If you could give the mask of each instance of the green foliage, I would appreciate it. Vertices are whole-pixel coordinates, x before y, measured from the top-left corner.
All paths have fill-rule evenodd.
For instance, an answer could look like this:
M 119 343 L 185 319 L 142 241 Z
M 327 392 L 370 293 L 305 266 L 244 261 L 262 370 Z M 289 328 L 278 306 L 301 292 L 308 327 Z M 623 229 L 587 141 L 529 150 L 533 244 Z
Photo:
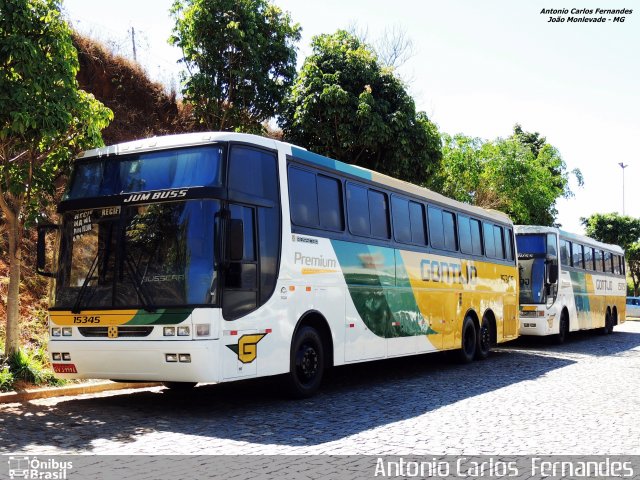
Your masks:
M 12 373 L 10 370 L 8 365 L 0 365 L 0 392 L 4 392 L 12 390 L 14 381 L 14 378 Z
M 62 385 L 64 381 L 57 379 L 51 371 L 46 367 L 46 350 L 41 349 L 35 350 L 20 349 L 9 357 L 9 368 L 13 376 L 13 382 L 22 381 L 36 385 Z
M 101 145 L 100 132 L 112 118 L 111 112 L 89 94 L 77 88 L 76 74 L 79 68 L 76 51 L 72 44 L 69 27 L 61 18 L 58 0 L 3 0 L 0 15 L 0 62 L 2 69 L 0 76 L 0 174 L 4 181 L 0 190 L 9 207 L 25 206 L 32 219 L 44 195 L 53 193 L 55 178 L 68 167 L 70 161 L 79 150 Z
M 79 89 L 76 79 L 78 68 L 77 52 L 73 46 L 70 29 L 61 16 L 59 2 L 55 0 L 2 0 L 0 7 L 0 208 L 6 224 L 9 249 L 10 279 L 7 298 L 7 326 L 6 335 L 7 353 L 17 352 L 19 347 L 19 292 L 22 239 L 24 227 L 35 220 L 48 200 L 55 192 L 55 180 L 68 169 L 72 158 L 81 150 L 102 145 L 101 131 L 111 120 L 113 114 L 92 96 Z
M 634 291 L 634 296 L 639 296 L 640 278 L 640 242 L 636 242 L 626 246 L 625 252 L 627 261 L 628 269 L 628 274 L 631 279 L 633 283 Z
M 293 24 L 288 14 L 264 0 L 175 0 L 171 10 L 176 23 L 169 41 L 182 49 L 184 62 L 189 70 L 183 92 L 185 101 L 193 106 L 195 117 L 202 127 L 217 130 L 251 132 L 262 132 L 261 123 L 275 115 L 282 99 L 295 76 L 296 54 L 294 43 L 299 40 L 301 28 L 298 24 Z
M 599 241 L 606 243 L 619 245 L 625 250 L 632 244 L 636 242 L 640 239 L 640 219 L 635 218 L 628 216 L 622 216 L 617 213 L 596 213 L 587 218 L 581 218 L 581 222 L 585 227 L 586 234 L 591 237 Z
M 580 171 L 567 172 L 566 167 L 558 151 L 537 133 L 524 132 L 518 124 L 510 138 L 485 141 L 460 134 L 453 136 L 443 135 L 443 158 L 442 167 L 430 182 L 430 187 L 449 197 L 486 208 L 497 209 L 509 214 L 516 224 L 553 225 L 557 213 L 555 203 L 557 199 L 573 196 L 569 186 L 569 176 L 574 173 L 580 186 L 583 180 Z
M 384 67 L 368 45 L 346 31 L 339 30 L 335 34 L 315 36 L 312 41 L 313 54 L 306 59 L 299 75 L 284 103 L 284 110 L 279 121 L 287 140 L 301 145 L 315 152 L 419 184 L 424 183 L 438 167 L 441 157 L 439 132 L 423 112 L 416 113 L 414 102 L 391 68 Z

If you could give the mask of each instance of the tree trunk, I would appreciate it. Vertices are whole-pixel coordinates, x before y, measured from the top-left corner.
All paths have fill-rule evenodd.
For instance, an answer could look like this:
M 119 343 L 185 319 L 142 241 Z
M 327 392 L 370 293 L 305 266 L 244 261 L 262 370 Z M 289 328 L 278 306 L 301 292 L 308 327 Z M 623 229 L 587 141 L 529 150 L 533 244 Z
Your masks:
M 20 221 L 17 215 L 11 219 L 7 219 L 7 223 L 9 240 L 9 280 L 7 300 L 7 316 L 6 333 L 5 354 L 8 356 L 18 351 L 20 346 L 20 305 L 19 290 L 21 278 L 21 248 Z

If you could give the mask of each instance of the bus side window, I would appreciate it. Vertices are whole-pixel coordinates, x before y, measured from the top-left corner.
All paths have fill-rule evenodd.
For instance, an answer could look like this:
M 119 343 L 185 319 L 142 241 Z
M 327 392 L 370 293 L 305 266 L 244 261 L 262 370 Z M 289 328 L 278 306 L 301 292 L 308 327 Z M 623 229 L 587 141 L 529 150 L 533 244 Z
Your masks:
M 318 202 L 318 194 L 316 186 L 316 174 L 291 166 L 289 168 L 289 181 L 290 203 L 291 220 L 297 225 L 317 228 L 319 223 Z
M 473 250 L 472 245 L 471 230 L 470 221 L 469 217 L 462 215 L 458 215 L 458 227 L 460 246 L 460 252 L 467 254 L 472 254 Z
M 513 249 L 513 236 L 512 229 L 508 228 L 509 229 L 505 229 L 506 234 L 505 237 L 505 244 L 507 260 L 512 261 L 514 260 Z
M 433 248 L 444 249 L 445 245 L 445 240 L 444 236 L 442 212 L 440 209 L 429 205 L 428 210 L 428 220 L 430 243 Z
M 378 238 L 386 239 L 390 239 L 389 216 L 389 211 L 387 195 L 386 194 L 369 188 L 368 193 L 369 214 L 370 216 L 371 236 Z
M 344 231 L 344 224 L 342 200 L 342 185 L 337 179 L 318 174 L 317 179 L 317 190 L 319 213 L 320 227 L 330 230 L 337 231 Z
M 411 228 L 411 242 L 420 245 L 426 245 L 425 218 L 424 206 L 422 204 L 409 201 L 409 208 Z
M 560 242 L 560 256 L 561 264 L 564 266 L 570 266 L 570 246 L 568 241 L 561 239 Z
M 483 255 L 484 251 L 482 245 L 481 224 L 480 220 L 472 219 L 470 221 L 471 234 L 472 248 L 472 253 L 475 255 Z
M 495 258 L 496 256 L 495 243 L 493 225 L 488 223 L 483 223 L 484 244 L 486 256 L 490 258 Z
M 367 188 L 347 182 L 347 198 L 348 220 L 349 229 L 352 234 L 363 236 L 370 236 L 370 231 L 369 203 L 368 201 Z
M 503 228 L 495 225 L 493 226 L 496 258 L 501 259 L 505 259 L 504 244 L 504 235 Z
M 409 201 L 392 195 L 391 198 L 392 209 L 393 227 L 394 237 L 398 242 L 407 243 L 411 243 L 411 224 L 410 220 Z
M 445 248 L 450 251 L 457 251 L 458 245 L 456 232 L 455 217 L 455 213 L 445 211 L 442 213 L 443 223 L 444 238 L 445 244 Z

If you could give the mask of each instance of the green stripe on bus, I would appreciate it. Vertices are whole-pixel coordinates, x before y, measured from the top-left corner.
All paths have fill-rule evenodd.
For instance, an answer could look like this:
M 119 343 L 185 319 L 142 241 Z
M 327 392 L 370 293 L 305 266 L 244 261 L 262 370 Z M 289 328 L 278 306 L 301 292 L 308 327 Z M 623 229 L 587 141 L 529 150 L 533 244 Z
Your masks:
M 381 337 L 389 338 L 436 334 L 436 332 L 427 325 L 419 309 L 401 257 L 393 249 L 336 240 L 331 240 L 347 285 L 350 296 L 361 319 L 373 333 Z

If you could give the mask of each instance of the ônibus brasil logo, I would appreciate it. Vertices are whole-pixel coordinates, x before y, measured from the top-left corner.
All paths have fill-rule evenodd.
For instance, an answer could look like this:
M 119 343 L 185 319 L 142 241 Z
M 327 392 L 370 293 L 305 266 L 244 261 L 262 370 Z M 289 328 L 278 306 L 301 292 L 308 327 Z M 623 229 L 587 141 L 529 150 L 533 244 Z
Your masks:
M 68 478 L 67 473 L 73 466 L 71 461 L 63 461 L 52 458 L 42 459 L 35 457 L 31 458 L 27 456 L 10 456 L 8 460 L 9 474 L 9 479 L 27 479 L 50 480 L 65 480 Z

